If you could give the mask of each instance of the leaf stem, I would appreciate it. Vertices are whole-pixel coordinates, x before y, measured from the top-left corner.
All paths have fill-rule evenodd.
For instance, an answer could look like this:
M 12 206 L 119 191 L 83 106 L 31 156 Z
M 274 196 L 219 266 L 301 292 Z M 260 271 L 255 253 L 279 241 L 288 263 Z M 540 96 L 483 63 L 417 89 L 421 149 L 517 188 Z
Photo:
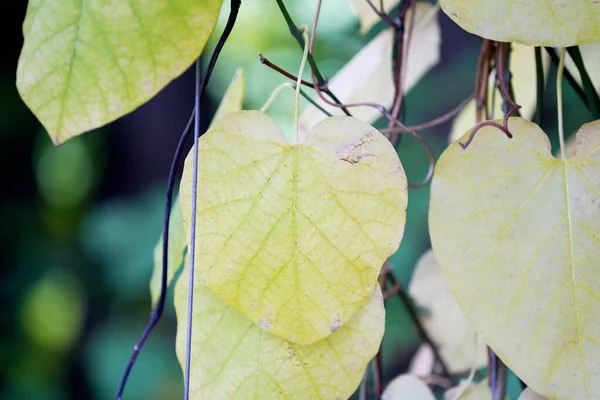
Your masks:
M 295 107 L 294 112 L 295 140 L 295 144 L 299 144 L 299 126 L 298 122 L 299 114 L 299 105 L 302 77 L 306 63 L 309 52 L 309 41 L 308 28 L 305 26 L 301 26 L 300 29 L 303 35 L 305 45 L 304 47 L 302 60 L 300 66 L 296 84 L 296 88 Z
M 276 0 L 282 14 L 288 26 L 289 31 L 299 44 L 303 50 L 305 46 L 305 41 L 302 32 L 294 23 L 282 0 Z M 310 66 L 311 71 L 315 76 L 319 87 L 324 88 L 323 92 L 327 94 L 337 105 L 342 104 L 340 100 L 327 88 L 326 81 L 320 72 L 311 52 L 310 51 L 307 60 Z M 351 116 L 349 112 L 345 107 L 341 107 L 342 110 L 346 115 Z M 315 33 L 313 28 L 313 35 Z
M 560 143 L 561 157 L 564 160 L 566 160 L 566 155 L 564 135 L 563 118 L 562 91 L 562 80 L 564 68 L 566 49 L 562 47 L 561 51 L 559 64 L 557 72 L 556 86 L 557 100 L 558 128 L 559 142 Z
M 296 89 L 296 85 L 292 83 L 288 82 L 286 82 L 277 86 L 270 95 L 266 102 L 264 104 L 259 111 L 262 113 L 265 113 L 274 101 L 277 96 L 283 89 L 288 88 Z
M 586 107 L 591 113 L 591 107 L 589 103 L 586 95 L 583 89 L 582 89 L 567 68 L 563 73 L 565 78 L 571 86 L 576 94 Z M 545 47 L 546 52 L 548 53 L 553 63 L 558 66 L 559 62 L 559 57 L 554 50 L 554 48 L 549 47 Z
M 542 62 L 541 47 L 537 46 L 539 47 L 535 47 L 536 78 L 536 106 L 535 121 L 537 125 L 541 125 L 542 121 L 544 101 L 545 82 L 544 71 Z
M 385 274 L 385 278 L 391 282 L 393 287 L 384 293 L 384 300 L 390 297 L 394 294 L 397 294 L 408 313 L 409 316 L 417 330 L 418 335 L 422 342 L 427 344 L 431 347 L 435 357 L 442 371 L 443 376 L 453 382 L 453 378 L 436 345 L 429 336 L 419 319 L 416 311 L 410 298 L 403 288 L 401 284 L 394 275 L 386 263 L 383 267 L 382 274 Z

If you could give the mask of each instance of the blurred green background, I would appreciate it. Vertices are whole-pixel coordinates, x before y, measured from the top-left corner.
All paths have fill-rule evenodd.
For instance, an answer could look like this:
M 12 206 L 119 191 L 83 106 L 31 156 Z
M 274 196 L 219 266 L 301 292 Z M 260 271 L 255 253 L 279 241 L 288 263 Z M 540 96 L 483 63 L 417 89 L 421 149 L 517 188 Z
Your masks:
M 0 73 L 0 138 L 2 182 L 0 201 L 0 242 L 1 250 L 0 295 L 0 399 L 112 399 L 132 348 L 149 317 L 150 301 L 148 286 L 152 269 L 152 250 L 160 235 L 167 174 L 176 143 L 191 111 L 193 98 L 193 73 L 189 70 L 148 103 L 118 121 L 74 139 L 55 149 L 41 126 L 20 100 L 15 87 L 15 71 L 22 41 L 21 26 L 27 4 L 16 2 L 11 11 L 2 13 L 2 25 L 7 31 Z M 290 35 L 274 0 L 244 0 L 239 20 L 217 66 L 204 107 L 205 125 L 238 66 L 244 67 L 247 74 L 246 108 L 259 108 L 283 78 L 258 62 L 259 51 L 286 70 L 297 71 L 302 51 Z M 442 32 L 442 61 L 406 96 L 406 124 L 422 123 L 451 109 L 472 92 L 480 40 L 463 32 L 440 12 Z M 183 377 L 174 352 L 175 319 L 171 304 L 142 351 L 125 392 L 127 399 L 181 399 Z M 383 27 L 380 23 L 366 38 L 358 34 L 358 22 L 346 0 L 325 0 L 314 55 L 324 75 L 331 76 Z M 407 224 L 401 248 L 391 259 L 396 275 L 407 285 L 417 259 L 429 246 L 427 219 L 429 187 L 410 190 Z M 419 343 L 415 331 L 399 301 L 392 299 L 387 304 L 387 324 L 383 347 L 386 380 L 403 371 Z M 428 162 L 424 149 L 408 136 L 399 144 L 399 153 L 410 181 L 419 182 L 426 173 Z M 269 112 L 286 129 L 293 125 L 293 93 L 284 92 Z M 567 133 L 590 117 L 566 87 Z M 289 9 L 297 23 L 310 25 L 316 0 L 288 0 Z M 449 123 L 423 133 L 438 156 L 446 145 Z M 554 133 L 553 101 L 546 101 L 545 128 Z M 554 96 L 552 86 L 546 95 Z

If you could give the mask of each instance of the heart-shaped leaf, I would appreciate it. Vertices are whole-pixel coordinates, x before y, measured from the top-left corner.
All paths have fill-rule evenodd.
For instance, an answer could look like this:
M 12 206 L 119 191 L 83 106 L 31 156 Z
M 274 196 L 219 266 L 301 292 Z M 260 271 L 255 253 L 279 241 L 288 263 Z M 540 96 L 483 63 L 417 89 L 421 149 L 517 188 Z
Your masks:
M 202 274 L 195 274 L 194 294 L 190 394 L 191 399 L 231 400 L 250 399 L 346 399 L 353 393 L 359 384 L 368 363 L 377 353 L 383 334 L 385 322 L 385 312 L 379 286 L 351 319 L 327 338 L 308 346 L 298 345 L 266 332 L 214 295 L 204 284 Z M 185 348 L 187 328 L 188 274 L 187 267 L 176 285 L 175 298 L 178 325 L 176 347 L 181 366 L 185 366 Z
M 474 0 L 440 0 L 441 7 L 450 18 L 467 31 L 491 40 L 506 42 L 514 42 L 534 46 L 555 46 L 564 47 L 587 43 L 600 42 L 600 2 L 593 0 Z
M 315 126 L 298 146 L 288 144 L 278 126 L 267 116 L 257 111 L 241 111 L 218 120 L 201 138 L 199 148 L 196 254 L 196 267 L 206 278 L 208 288 L 220 298 L 244 314 L 263 329 L 296 343 L 309 344 L 328 336 L 349 320 L 373 291 L 383 262 L 398 248 L 403 231 L 407 198 L 405 174 L 394 148 L 377 130 L 351 117 L 332 117 Z M 189 238 L 190 229 L 193 169 L 192 156 L 187 157 L 180 190 L 184 227 Z
M 549 139 L 538 126 L 522 118 L 510 118 L 509 127 L 515 138 L 509 139 L 497 128 L 484 127 L 465 151 L 456 143 L 451 144 L 438 161 L 431 189 L 430 226 L 432 245 L 450 288 L 467 316 L 485 341 L 516 374 L 536 392 L 552 399 L 600 399 L 599 369 L 600 347 L 600 279 L 597 271 L 600 249 L 600 120 L 582 126 L 577 136 L 578 147 L 573 157 L 563 161 L 551 156 Z
M 152 97 L 169 82 L 181 74 L 198 57 L 215 25 L 223 0 L 140 0 L 118 1 L 84 0 L 31 0 L 23 26 L 24 42 L 17 69 L 17 87 L 23 100 L 43 124 L 55 144 L 59 144 L 72 137 L 110 122 L 132 111 Z

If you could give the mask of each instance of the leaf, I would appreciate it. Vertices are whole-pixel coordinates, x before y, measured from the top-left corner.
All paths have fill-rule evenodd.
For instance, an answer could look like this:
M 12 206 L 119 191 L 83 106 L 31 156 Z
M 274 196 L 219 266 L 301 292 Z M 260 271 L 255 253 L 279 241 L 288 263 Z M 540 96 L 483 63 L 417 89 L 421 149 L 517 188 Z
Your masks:
M 475 366 L 479 368 L 487 365 L 487 351 L 485 343 L 476 334 L 451 293 L 445 281 L 440 267 L 435 258 L 433 251 L 429 250 L 419 260 L 413 274 L 409 288 L 409 293 L 417 306 L 425 311 L 419 319 L 438 349 L 442 357 L 446 363 L 451 373 L 463 373 Z
M 548 400 L 548 399 L 536 393 L 530 388 L 528 386 L 521 394 L 518 399 L 519 400 Z
M 394 98 L 394 81 L 392 73 L 392 53 L 394 37 L 394 29 L 387 29 L 381 33 L 370 42 L 356 55 L 333 77 L 328 86 L 343 103 L 350 103 L 367 101 L 381 104 L 387 108 L 392 106 Z M 420 79 L 439 62 L 441 37 L 439 24 L 437 19 L 439 7 L 426 3 L 416 3 L 415 24 L 409 48 L 403 84 L 404 92 L 408 93 Z M 324 114 L 314 106 L 309 105 L 300 116 L 299 123 L 301 130 L 306 131 L 325 118 Z M 351 108 L 352 115 L 365 123 L 372 123 L 381 117 L 381 113 L 375 108 L 364 106 Z M 328 105 L 318 97 L 315 101 L 333 115 L 343 115 L 341 109 Z M 406 18 L 408 22 L 411 17 L 409 13 Z
M 435 400 L 435 397 L 427 385 L 414 375 L 404 374 L 393 379 L 386 387 L 382 395 L 382 400 Z
M 218 121 L 201 137 L 199 151 L 196 250 L 196 267 L 206 278 L 208 287 L 220 298 L 255 322 L 263 329 L 296 343 L 309 344 L 326 337 L 348 321 L 373 292 L 383 261 L 398 248 L 403 233 L 407 195 L 405 174 L 394 148 L 377 130 L 350 117 L 333 117 L 319 124 L 297 145 L 287 144 L 278 126 L 267 116 L 257 111 L 240 111 Z M 189 155 L 185 163 L 180 192 L 184 225 L 188 238 L 190 231 L 193 161 Z
M 599 201 L 600 120 L 583 125 L 577 135 L 578 145 L 575 155 L 565 161 L 552 157 L 548 138 L 538 126 L 521 118 L 510 118 L 509 127 L 515 138 L 507 139 L 501 131 L 491 127 L 484 127 L 465 151 L 456 143 L 451 144 L 438 161 L 432 185 L 429 221 L 432 245 L 449 287 L 475 329 L 498 355 L 527 385 L 540 394 L 553 399 L 600 399 L 600 387 L 597 383 L 600 335 L 600 281 L 596 272 L 600 251 L 600 208 L 595 204 Z
M 241 110 L 245 92 L 245 78 L 244 69 L 240 67 L 236 71 L 234 76 L 216 111 L 211 124 L 223 117 Z
M 309 346 L 294 344 L 263 330 L 215 296 L 202 282 L 205 277 L 201 274 L 196 273 L 193 313 L 190 399 L 233 399 L 347 399 L 358 386 L 368 363 L 377 352 L 384 332 L 385 316 L 381 292 L 378 286 L 369 298 L 349 321 L 328 337 Z M 187 267 L 176 285 L 175 297 L 178 325 L 176 344 L 177 355 L 181 365 L 185 365 L 188 275 Z
M 532 46 L 554 46 L 563 47 L 600 41 L 600 3 L 594 0 L 529 0 L 525 1 L 515 0 L 489 0 L 484 2 L 480 0 L 440 0 L 442 9 L 449 17 L 466 31 L 491 40 L 506 42 L 515 42 Z
M 461 380 L 458 386 L 453 387 L 449 389 L 444 392 L 444 400 L 488 400 L 492 398 L 491 390 L 488 384 L 487 379 L 485 379 L 480 382 L 476 384 L 469 383 L 465 380 Z M 463 385 L 468 385 L 467 389 L 463 391 Z
M 119 1 L 79 0 L 31 0 L 23 26 L 24 42 L 17 69 L 17 87 L 23 100 L 43 124 L 56 146 L 74 136 L 106 124 L 132 111 L 152 97 L 167 84 L 186 70 L 202 51 L 218 17 L 222 0 L 155 0 L 150 2 L 139 0 Z
M 535 55 L 533 47 L 512 43 L 511 46 L 510 63 L 511 67 L 511 79 L 515 94 L 515 100 L 521 107 L 520 112 L 529 119 L 533 118 L 536 110 L 536 101 L 537 93 L 536 80 Z M 450 141 L 453 141 L 461 137 L 468 129 L 473 127 L 476 123 L 476 105 L 475 100 L 471 100 L 468 104 L 459 114 L 454 120 L 450 136 Z M 501 95 L 495 84 L 495 76 L 490 76 L 489 83 L 490 93 L 488 93 L 488 104 L 494 104 L 492 117 L 497 118 L 504 115 L 502 108 L 503 100 Z M 549 55 L 544 51 L 542 51 L 542 64 L 545 78 L 547 81 L 550 62 Z
M 360 33 L 364 35 L 369 32 L 374 25 L 381 20 L 381 19 L 371 7 L 366 0 L 349 0 L 352 8 L 359 19 L 360 23 Z M 383 11 L 387 13 L 391 12 L 400 2 L 400 0 L 378 0 L 372 0 L 373 5 L 374 4 L 378 11 L 381 11 L 381 4 L 383 4 Z
M 183 226 L 182 215 L 178 195 L 173 202 L 169 228 L 169 249 L 167 275 L 167 286 L 170 284 L 177 270 L 183 262 L 183 254 L 186 247 L 187 243 Z M 241 110 L 245 89 L 245 81 L 243 68 L 238 68 L 212 120 L 211 125 L 217 120 L 231 113 Z M 163 242 L 162 232 L 154 251 L 154 267 L 150 285 L 152 304 L 156 304 L 160 294 L 163 263 L 162 264 Z

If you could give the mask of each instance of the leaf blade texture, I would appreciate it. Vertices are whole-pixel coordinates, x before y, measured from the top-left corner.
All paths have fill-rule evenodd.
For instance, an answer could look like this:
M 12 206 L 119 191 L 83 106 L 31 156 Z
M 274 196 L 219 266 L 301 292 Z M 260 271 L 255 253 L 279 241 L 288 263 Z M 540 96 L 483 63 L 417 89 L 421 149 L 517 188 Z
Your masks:
M 509 127 L 515 138 L 507 139 L 502 132 L 491 127 L 484 127 L 465 151 L 456 143 L 451 144 L 439 159 L 432 185 L 429 222 L 433 249 L 452 291 L 468 318 L 487 343 L 512 370 L 537 393 L 552 399 L 591 399 L 600 397 L 598 358 L 600 354 L 600 324 L 596 316 L 600 310 L 600 279 L 595 271 L 600 251 L 598 244 L 600 210 L 596 205 L 599 199 L 600 120 L 583 125 L 577 135 L 577 149 L 572 157 L 564 161 L 552 157 L 548 138 L 538 126 L 522 118 L 510 118 Z
M 407 196 L 405 174 L 394 148 L 377 130 L 351 117 L 333 117 L 320 123 L 296 145 L 287 144 L 279 127 L 268 117 L 257 111 L 240 111 L 220 120 L 202 137 L 199 147 L 197 222 L 197 251 L 196 266 L 206 278 L 208 287 L 220 298 L 244 314 L 263 329 L 296 343 L 309 344 L 326 337 L 348 321 L 373 292 L 383 261 L 398 248 L 403 233 Z M 180 189 L 184 226 L 188 237 L 190 231 L 193 161 L 188 155 Z
M 309 346 L 304 346 L 292 343 L 263 330 L 215 296 L 205 285 L 201 275 L 196 274 L 194 293 L 190 395 L 190 399 L 324 399 L 346 399 L 355 391 L 361 380 L 367 364 L 378 351 L 385 325 L 385 313 L 381 292 L 378 286 L 349 322 L 328 337 Z M 178 358 L 183 369 L 185 362 L 185 351 L 187 312 L 188 271 L 187 266 L 176 285 L 175 297 L 178 325 L 176 347 Z
M 515 0 L 491 0 L 487 1 L 473 0 L 440 0 L 441 8 L 449 17 L 466 31 L 491 40 L 506 42 L 514 42 L 531 46 L 550 46 L 565 47 L 582 44 L 600 42 L 600 3 L 594 0 L 529 0 L 525 1 Z

